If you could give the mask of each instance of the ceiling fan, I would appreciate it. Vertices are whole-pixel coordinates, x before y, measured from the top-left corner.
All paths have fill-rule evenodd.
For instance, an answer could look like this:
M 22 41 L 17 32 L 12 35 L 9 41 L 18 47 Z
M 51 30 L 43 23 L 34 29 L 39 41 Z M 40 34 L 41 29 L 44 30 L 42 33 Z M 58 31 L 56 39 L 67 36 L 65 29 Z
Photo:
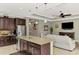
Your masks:
M 58 15 L 53 15 L 51 16 L 59 17 L 63 18 L 67 16 L 71 16 L 73 14 L 66 14 L 61 11 L 60 10 L 60 14 Z
M 59 16 L 63 18 L 66 16 L 71 16 L 71 14 L 66 14 L 62 13 L 62 11 L 59 12 L 61 12 L 60 15 Z

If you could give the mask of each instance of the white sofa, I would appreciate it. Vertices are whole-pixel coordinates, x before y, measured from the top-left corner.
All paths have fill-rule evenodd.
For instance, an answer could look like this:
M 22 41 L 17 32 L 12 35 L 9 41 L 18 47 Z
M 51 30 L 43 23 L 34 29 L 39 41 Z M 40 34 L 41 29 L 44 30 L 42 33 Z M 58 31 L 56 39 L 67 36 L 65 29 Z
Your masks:
M 47 36 L 46 34 L 46 37 L 52 39 L 53 40 L 53 44 L 56 48 L 57 47 L 65 49 L 72 51 L 75 47 L 75 40 L 74 40 L 67 36 L 55 35 L 48 34 Z

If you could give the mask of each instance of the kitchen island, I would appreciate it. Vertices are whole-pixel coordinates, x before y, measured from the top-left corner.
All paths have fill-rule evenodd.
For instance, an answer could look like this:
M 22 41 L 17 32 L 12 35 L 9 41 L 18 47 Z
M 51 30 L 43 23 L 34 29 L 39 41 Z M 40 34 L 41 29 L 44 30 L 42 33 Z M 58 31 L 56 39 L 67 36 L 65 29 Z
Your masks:
M 52 49 L 53 51 L 52 47 L 53 49 L 53 45 L 52 40 L 45 37 L 39 38 L 41 37 L 29 36 L 18 36 L 17 38 L 19 42 L 17 43 L 19 43 L 20 51 L 20 52 L 24 52 L 29 53 L 33 55 L 49 55 L 53 53 Z

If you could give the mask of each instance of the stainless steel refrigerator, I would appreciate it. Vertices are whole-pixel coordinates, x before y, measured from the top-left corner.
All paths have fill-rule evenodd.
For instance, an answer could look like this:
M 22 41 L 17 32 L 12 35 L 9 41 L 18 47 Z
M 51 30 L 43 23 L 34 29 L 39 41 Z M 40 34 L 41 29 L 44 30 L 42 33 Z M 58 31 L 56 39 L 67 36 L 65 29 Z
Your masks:
M 23 25 L 17 25 L 17 36 L 25 36 L 26 30 L 25 31 L 25 26 Z M 16 45 L 17 48 L 15 49 L 20 50 L 20 40 L 18 38 L 18 41 Z
M 25 36 L 25 25 L 17 25 L 17 36 Z

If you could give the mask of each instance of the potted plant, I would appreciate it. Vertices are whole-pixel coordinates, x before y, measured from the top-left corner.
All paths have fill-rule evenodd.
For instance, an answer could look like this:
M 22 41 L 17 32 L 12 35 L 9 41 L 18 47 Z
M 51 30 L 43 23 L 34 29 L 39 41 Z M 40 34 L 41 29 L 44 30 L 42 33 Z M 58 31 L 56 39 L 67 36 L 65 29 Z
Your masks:
M 50 34 L 54 33 L 53 32 L 53 28 L 51 26 L 50 28 Z

